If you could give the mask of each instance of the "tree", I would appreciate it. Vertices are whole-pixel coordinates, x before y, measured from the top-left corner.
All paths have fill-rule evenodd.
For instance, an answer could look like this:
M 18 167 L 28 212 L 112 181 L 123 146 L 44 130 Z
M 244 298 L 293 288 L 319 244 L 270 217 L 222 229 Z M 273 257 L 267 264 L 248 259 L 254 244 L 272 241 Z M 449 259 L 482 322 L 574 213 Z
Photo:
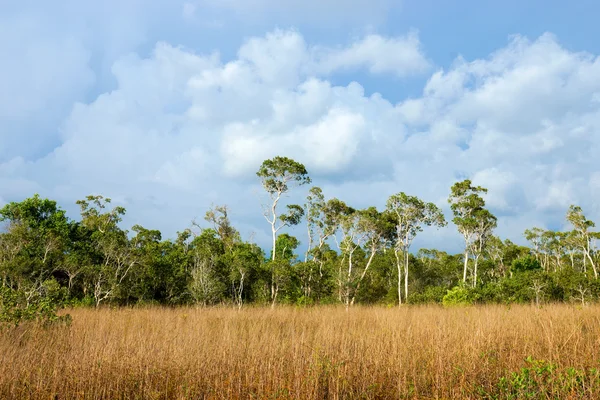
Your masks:
M 490 236 L 497 223 L 497 218 L 484 208 L 485 202 L 479 193 L 487 193 L 487 189 L 479 186 L 473 186 L 471 181 L 467 179 L 456 183 L 451 188 L 451 193 L 448 201 L 453 212 L 454 216 L 453 221 L 462 235 L 465 241 L 463 276 L 463 282 L 466 282 L 467 278 L 469 255 L 474 253 L 473 286 L 476 286 L 477 276 L 477 262 L 484 249 L 485 243 Z
M 398 294 L 399 304 L 402 304 L 402 269 L 404 269 L 404 288 L 405 300 L 408 300 L 409 251 L 410 247 L 417 234 L 422 231 L 423 226 L 431 226 L 442 227 L 446 225 L 446 221 L 442 212 L 435 204 L 424 202 L 416 196 L 409 196 L 402 192 L 390 197 L 387 202 L 387 209 L 395 218 L 395 239 L 394 250 L 398 274 Z M 400 253 L 402 256 L 402 263 L 400 260 Z
M 90 265 L 90 277 L 92 282 L 94 299 L 97 307 L 103 301 L 116 297 L 125 279 L 137 263 L 136 253 L 127 236 L 127 232 L 120 229 L 118 225 L 126 211 L 123 207 L 118 206 L 109 211 L 104 211 L 111 202 L 111 199 L 92 195 L 76 202 L 81 207 L 82 225 L 92 232 L 90 239 L 93 244 L 94 249 L 98 254 L 102 264 Z
M 191 263 L 190 270 L 191 278 L 188 289 L 192 297 L 196 303 L 200 303 L 205 306 L 219 302 L 222 298 L 225 289 L 223 275 L 223 267 L 221 261 L 224 251 L 224 245 L 218 236 L 217 232 L 212 229 L 204 229 L 200 234 L 193 239 L 190 245 Z
M 595 223 L 585 217 L 580 206 L 571 205 L 567 213 L 566 218 L 574 228 L 574 235 L 578 245 L 583 252 L 584 258 L 584 266 L 586 258 L 592 267 L 595 279 L 598 279 L 598 272 L 596 264 L 592 256 L 593 248 L 593 244 L 597 237 L 596 233 L 589 230 L 595 227 Z
M 509 241 L 506 243 L 502 241 L 499 237 L 492 235 L 486 244 L 486 249 L 487 253 L 496 265 L 499 273 L 502 277 L 506 277 L 506 267 L 505 263 L 506 253 L 506 249 L 509 245 Z
M 63 210 L 58 207 L 55 201 L 43 199 L 37 194 L 20 202 L 11 202 L 0 209 L 0 222 L 7 222 L 6 232 L 0 234 L 0 271 L 2 275 L 2 285 L 24 292 L 27 301 L 40 294 L 44 289 L 44 282 L 52 278 L 54 273 L 61 269 L 64 263 L 66 249 L 69 239 L 70 223 Z
M 308 261 L 309 255 L 311 252 L 316 235 L 320 245 L 322 246 L 328 235 L 324 228 L 326 227 L 322 217 L 323 211 L 326 205 L 324 196 L 320 187 L 312 187 L 309 191 L 307 198 L 307 202 L 304 205 L 307 224 L 308 241 L 305 256 L 305 262 Z
M 231 252 L 226 253 L 224 262 L 229 266 L 229 282 L 234 303 L 240 309 L 244 302 L 244 296 L 248 291 L 253 275 L 259 268 L 264 259 L 264 255 L 262 251 L 257 245 L 243 242 L 240 242 L 235 244 Z
M 303 294 L 307 299 L 311 296 L 314 283 L 320 287 L 324 278 L 323 270 L 325 254 L 328 249 L 327 241 L 336 231 L 339 225 L 336 219 L 336 207 L 340 205 L 340 201 L 336 199 L 331 199 L 326 201 L 321 189 L 318 187 L 312 187 L 309 192 L 305 206 L 305 212 L 307 224 L 308 242 L 304 260 L 305 273 L 302 274 L 303 278 L 302 283 Z M 315 268 L 318 268 L 318 275 L 316 275 Z
M 348 307 L 354 304 L 361 285 L 371 265 L 375 254 L 384 246 L 386 235 L 386 225 L 382 216 L 374 207 L 357 211 L 340 202 L 336 205 L 337 213 L 332 216 L 334 221 L 338 221 L 341 233 L 341 238 L 335 237 L 339 250 L 342 254 L 338 276 L 339 299 Z M 355 254 L 359 249 L 365 253 L 367 258 L 363 265 L 356 259 Z
M 538 261 L 540 261 L 541 255 L 541 249 L 542 237 L 544 230 L 537 227 L 532 227 L 534 228 L 524 230 L 524 237 L 532 244 L 533 248 L 534 255 Z
M 282 196 L 287 193 L 292 186 L 300 186 L 311 182 L 304 165 L 286 157 L 280 157 L 278 156 L 272 159 L 265 160 L 257 172 L 257 176 L 261 179 L 262 186 L 268 194 L 271 200 L 270 206 L 265 206 L 263 215 L 271 226 L 272 236 L 272 261 L 276 261 L 277 233 L 284 227 L 296 225 L 301 221 L 304 214 L 303 208 L 298 205 L 287 205 L 287 213 L 279 215 L 277 208 Z M 272 269 L 271 296 L 272 302 L 276 297 L 274 277 L 274 262 L 271 271 Z
M 129 241 L 138 267 L 134 274 L 129 274 L 127 284 L 123 291 L 128 301 L 132 299 L 138 302 L 149 300 L 157 300 L 160 295 L 156 291 L 155 286 L 157 282 L 155 275 L 159 273 L 158 269 L 161 268 L 164 248 L 161 244 L 162 237 L 161 232 L 157 230 L 147 229 L 139 225 L 134 225 L 131 230 L 137 234 Z
M 234 245 L 240 241 L 240 234 L 232 225 L 228 215 L 229 209 L 225 204 L 220 206 L 214 206 L 205 213 L 205 220 L 210 223 L 211 223 L 213 228 L 227 249 L 231 249 Z
M 274 294 L 271 300 L 273 305 L 274 305 L 282 288 L 289 289 L 292 281 L 293 275 L 292 266 L 297 257 L 294 253 L 300 243 L 297 238 L 286 233 L 283 233 L 277 237 L 277 250 L 279 254 L 277 255 L 276 259 L 270 261 L 271 264 L 272 274 L 271 278 L 274 289 Z
M 303 215 L 304 211 L 300 206 L 294 205 L 288 206 L 288 214 L 277 215 L 277 207 L 282 196 L 288 192 L 291 186 L 300 186 L 311 182 L 304 165 L 286 157 L 278 157 L 264 161 L 256 174 L 260 178 L 263 187 L 269 195 L 272 201 L 271 206 L 264 209 L 264 216 L 271 226 L 272 232 L 272 259 L 275 260 L 276 252 L 276 239 L 277 233 L 282 227 L 298 224 Z
M 474 240 L 471 245 L 471 251 L 474 256 L 473 277 L 472 286 L 475 287 L 477 283 L 478 273 L 478 263 L 480 258 L 483 254 L 488 240 L 491 236 L 497 224 L 497 218 L 486 209 L 476 211 L 474 215 L 476 222 Z
M 365 250 L 368 254 L 368 258 L 360 276 L 356 281 L 355 286 L 351 300 L 350 305 L 354 304 L 362 283 L 370 267 L 377 252 L 384 248 L 390 238 L 390 228 L 389 221 L 384 213 L 378 212 L 374 206 L 358 212 L 358 229 L 364 241 Z
M 112 231 L 119 230 L 118 225 L 126 211 L 124 207 L 118 206 L 107 212 L 103 212 L 112 201 L 110 198 L 106 198 L 101 195 L 88 195 L 85 200 L 79 200 L 75 203 L 80 206 L 82 219 L 82 224 L 91 230 L 106 233 Z
M 541 299 L 543 294 L 543 290 L 546 286 L 547 285 L 543 283 L 536 279 L 534 279 L 530 288 L 534 293 L 535 295 L 535 300 L 536 306 L 538 306 L 539 308 L 540 300 Z

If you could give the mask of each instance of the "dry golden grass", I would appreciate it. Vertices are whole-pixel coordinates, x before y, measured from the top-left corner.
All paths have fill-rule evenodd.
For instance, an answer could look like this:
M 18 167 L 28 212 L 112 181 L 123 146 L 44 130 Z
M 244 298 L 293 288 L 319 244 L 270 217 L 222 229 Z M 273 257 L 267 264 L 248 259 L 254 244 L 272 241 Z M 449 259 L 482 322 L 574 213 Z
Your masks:
M 71 327 L 42 328 L 24 325 L 0 334 L 0 399 L 80 399 L 293 398 L 297 399 L 350 398 L 505 398 L 525 396 L 528 390 L 502 389 L 501 379 L 527 366 L 526 358 L 549 360 L 558 366 L 543 383 L 543 371 L 535 375 L 541 384 L 533 392 L 534 398 L 600 398 L 600 390 L 594 370 L 600 362 L 600 306 L 580 308 L 564 305 L 550 305 L 540 309 L 528 306 L 493 306 L 446 309 L 432 306 L 394 309 L 358 307 L 348 310 L 332 307 L 300 309 L 282 307 L 274 309 L 249 308 L 238 311 L 224 308 L 206 309 L 171 309 L 165 308 L 70 310 L 73 320 Z M 567 384 L 557 378 L 568 373 L 568 366 L 584 372 L 575 385 Z

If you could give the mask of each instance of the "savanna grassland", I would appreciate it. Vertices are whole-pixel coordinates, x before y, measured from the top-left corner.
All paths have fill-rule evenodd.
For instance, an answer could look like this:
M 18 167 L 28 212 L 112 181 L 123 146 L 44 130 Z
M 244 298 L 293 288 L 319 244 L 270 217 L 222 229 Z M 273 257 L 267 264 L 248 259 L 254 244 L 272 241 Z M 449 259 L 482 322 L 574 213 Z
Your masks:
M 401 308 L 355 307 L 347 311 L 341 307 L 294 308 L 290 307 L 233 309 L 229 308 L 161 308 L 79 309 L 67 310 L 73 317 L 71 325 L 44 327 L 27 323 L 5 330 L 0 337 L 0 399 L 111 399 L 270 398 L 318 399 L 333 398 L 600 398 L 600 306 L 547 305 L 541 308 L 522 305 L 442 308 L 437 306 L 405 306 Z

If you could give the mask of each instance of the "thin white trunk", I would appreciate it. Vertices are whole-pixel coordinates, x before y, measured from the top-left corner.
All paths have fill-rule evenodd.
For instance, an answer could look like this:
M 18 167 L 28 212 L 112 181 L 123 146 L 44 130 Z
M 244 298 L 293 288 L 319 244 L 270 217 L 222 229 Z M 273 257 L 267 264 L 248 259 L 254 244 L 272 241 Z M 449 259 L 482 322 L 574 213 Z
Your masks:
M 469 256 L 469 252 L 467 248 L 466 247 L 464 255 L 464 259 L 463 278 L 463 282 L 465 282 L 466 284 L 467 276 L 468 262 Z
M 475 257 L 474 262 L 473 281 L 473 288 L 477 287 L 476 286 L 477 280 L 478 264 L 478 261 L 480 256 L 478 253 Z
M 598 273 L 595 262 L 593 260 L 590 254 L 589 248 L 588 250 L 587 248 L 585 253 L 590 262 L 591 265 L 593 269 L 594 275 L 594 276 L 597 280 L 598 276 Z
M 405 270 L 404 278 L 405 292 L 405 301 L 408 302 L 408 287 L 409 267 L 409 258 L 408 249 L 404 250 Z
M 360 286 L 374 258 L 376 251 L 376 249 L 371 249 L 371 254 L 367 263 L 362 273 L 358 282 L 355 290 L 352 297 L 350 305 L 353 305 L 355 302 L 356 295 L 358 292 L 360 288 Z
M 402 271 L 403 267 L 399 256 L 399 251 L 397 248 L 393 250 L 396 258 L 396 263 L 398 274 L 398 284 L 397 286 L 399 306 L 403 305 L 402 304 Z

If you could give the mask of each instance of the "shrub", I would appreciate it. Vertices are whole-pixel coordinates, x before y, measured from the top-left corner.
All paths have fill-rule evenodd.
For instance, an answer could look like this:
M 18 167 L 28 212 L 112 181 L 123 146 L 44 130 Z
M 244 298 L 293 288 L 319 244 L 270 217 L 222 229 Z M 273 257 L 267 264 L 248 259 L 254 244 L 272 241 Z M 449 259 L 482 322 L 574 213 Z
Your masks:
M 444 306 L 451 306 L 470 305 L 476 302 L 479 297 L 476 291 L 462 284 L 447 291 L 446 295 L 443 298 L 442 302 Z
M 447 293 L 447 289 L 443 287 L 439 286 L 427 286 L 423 292 L 409 294 L 408 303 L 415 304 L 442 303 L 443 299 Z
M 58 316 L 57 312 L 62 306 L 64 298 L 64 293 L 55 280 L 47 280 L 40 288 L 34 292 L 28 293 L 22 290 L 16 290 L 9 287 L 0 287 L 0 325 L 7 326 L 16 326 L 25 321 L 35 321 L 46 325 L 51 323 L 60 322 L 70 323 L 71 318 L 68 314 L 64 316 Z

